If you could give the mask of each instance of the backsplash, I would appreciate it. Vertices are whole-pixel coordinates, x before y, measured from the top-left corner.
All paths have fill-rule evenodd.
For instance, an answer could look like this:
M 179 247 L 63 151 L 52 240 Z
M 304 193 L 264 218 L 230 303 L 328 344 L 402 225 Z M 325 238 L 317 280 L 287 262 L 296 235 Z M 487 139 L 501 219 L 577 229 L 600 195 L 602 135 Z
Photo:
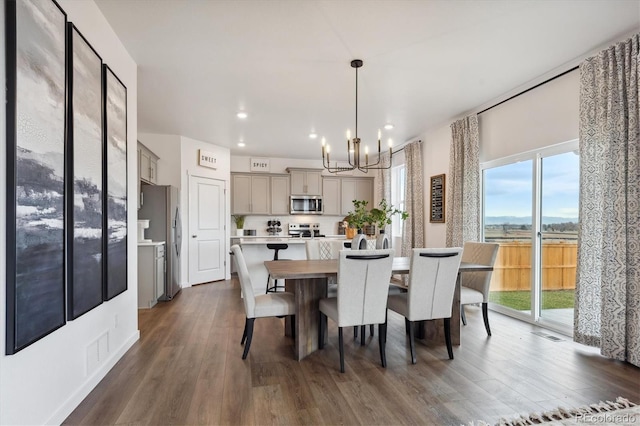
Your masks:
M 267 227 L 268 220 L 280 220 L 282 231 L 279 236 L 287 236 L 289 223 L 320 223 L 320 234 L 325 235 L 338 235 L 338 222 L 342 220 L 345 216 L 315 215 L 285 215 L 281 216 L 275 215 L 251 215 L 246 217 L 244 225 L 245 230 L 249 229 L 256 230 L 256 236 L 268 236 Z M 231 235 L 235 236 L 236 231 L 235 224 L 231 220 L 232 228 Z

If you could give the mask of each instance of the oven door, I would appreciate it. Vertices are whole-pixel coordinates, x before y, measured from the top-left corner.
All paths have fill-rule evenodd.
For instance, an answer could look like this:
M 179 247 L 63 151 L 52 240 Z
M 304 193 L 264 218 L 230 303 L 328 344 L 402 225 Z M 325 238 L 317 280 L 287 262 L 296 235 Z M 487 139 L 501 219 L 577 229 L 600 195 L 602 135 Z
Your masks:
M 290 214 L 323 214 L 323 208 L 322 197 L 316 196 L 290 196 Z

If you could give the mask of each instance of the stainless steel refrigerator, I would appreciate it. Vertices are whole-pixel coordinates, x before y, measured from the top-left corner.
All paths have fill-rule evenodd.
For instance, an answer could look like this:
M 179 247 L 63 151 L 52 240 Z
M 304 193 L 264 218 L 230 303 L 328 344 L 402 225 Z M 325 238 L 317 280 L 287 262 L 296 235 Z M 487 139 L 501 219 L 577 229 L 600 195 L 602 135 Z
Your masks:
M 141 185 L 142 196 L 140 209 L 138 211 L 138 219 L 149 219 L 149 227 L 145 233 L 145 237 L 154 241 L 166 241 L 166 255 L 165 290 L 164 294 L 159 300 L 169 301 L 181 290 L 180 279 L 181 248 L 182 236 L 181 212 L 179 206 L 180 200 L 178 187 L 159 185 Z

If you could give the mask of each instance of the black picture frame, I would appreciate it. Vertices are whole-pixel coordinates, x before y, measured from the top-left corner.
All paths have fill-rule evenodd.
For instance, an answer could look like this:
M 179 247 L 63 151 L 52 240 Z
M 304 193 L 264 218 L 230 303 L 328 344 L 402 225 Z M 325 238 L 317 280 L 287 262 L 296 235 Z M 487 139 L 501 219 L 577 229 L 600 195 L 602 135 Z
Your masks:
M 67 239 L 67 320 L 73 320 L 99 305 L 103 302 L 103 237 L 104 233 L 103 212 L 104 116 L 102 70 L 102 59 L 89 43 L 72 23 L 68 23 L 67 46 L 68 55 L 67 72 L 68 76 L 67 171 Z
M 103 251 L 105 255 L 104 280 L 105 284 L 103 297 L 106 302 L 127 290 L 127 168 L 127 88 L 106 64 L 103 67 L 103 88 L 104 110 L 104 160 L 103 173 L 104 203 L 103 228 L 105 232 L 103 238 Z
M 66 35 L 67 16 L 54 0 L 37 2 L 5 1 L 5 7 L 7 104 L 6 109 L 7 185 L 6 288 L 6 355 L 14 354 L 59 328 L 65 325 L 65 200 L 67 195 L 65 190 L 66 102 Z
M 445 174 L 441 174 L 430 177 L 430 223 L 445 223 L 445 210 L 446 188 L 446 178 Z

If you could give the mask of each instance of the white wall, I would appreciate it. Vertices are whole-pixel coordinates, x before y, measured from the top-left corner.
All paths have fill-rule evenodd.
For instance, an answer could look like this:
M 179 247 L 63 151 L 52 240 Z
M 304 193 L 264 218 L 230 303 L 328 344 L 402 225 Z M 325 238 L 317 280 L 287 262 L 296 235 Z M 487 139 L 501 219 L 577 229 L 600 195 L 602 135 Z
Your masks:
M 323 168 L 322 160 L 319 153 L 318 159 L 296 159 L 284 158 L 268 157 L 270 161 L 270 168 L 269 173 L 287 173 L 286 168 L 298 168 L 323 169 Z M 231 158 L 231 172 L 241 172 L 246 173 L 250 172 L 250 160 L 255 157 L 233 155 Z M 341 172 L 339 176 L 361 176 L 368 177 L 375 176 L 375 172 L 371 172 L 366 174 L 356 170 L 351 172 Z M 321 173 L 325 176 L 335 176 L 324 169 Z
M 6 238 L 6 184 L 0 194 L 0 316 L 2 320 L 0 328 L 0 340 L 2 347 L 0 358 L 0 424 L 60 424 L 97 384 L 124 353 L 139 337 L 137 321 L 137 251 L 135 238 L 128 238 L 128 291 L 101 305 L 31 345 L 14 355 L 5 356 L 6 262 L 5 242 Z M 93 1 L 58 0 L 60 6 L 66 11 L 69 21 L 73 22 L 120 79 L 127 86 L 128 130 L 128 158 L 129 236 L 136 236 L 136 174 L 137 90 L 137 66 L 122 45 Z M 93 369 L 88 368 L 89 347 L 106 334 L 108 350 Z M 0 106 L 0 131 L 5 145 L 5 91 L 2 90 Z M 4 43 L 0 45 L 0 80 L 5 82 Z M 3 147 L 0 157 L 0 168 L 5 182 L 6 151 Z M 4 2 L 0 3 L 0 30 L 4 37 Z
M 205 142 L 195 140 L 185 137 L 180 137 L 181 154 L 180 155 L 181 163 L 180 167 L 182 178 L 180 186 L 181 194 L 181 202 L 183 214 L 183 236 L 189 236 L 189 176 L 196 176 L 220 180 L 224 182 L 226 191 L 225 202 L 226 234 L 225 240 L 229 241 L 231 228 L 230 191 L 230 153 L 229 149 L 221 147 Z M 219 167 L 215 169 L 204 167 L 198 165 L 198 150 L 201 149 L 212 153 L 216 156 Z M 189 269 L 188 256 L 183 256 L 181 268 L 182 282 L 183 287 L 189 286 L 188 273 Z M 230 279 L 230 268 L 229 247 L 225 249 L 226 255 L 226 279 Z M 188 253 L 187 246 L 189 238 L 183 238 L 183 244 L 182 253 Z

